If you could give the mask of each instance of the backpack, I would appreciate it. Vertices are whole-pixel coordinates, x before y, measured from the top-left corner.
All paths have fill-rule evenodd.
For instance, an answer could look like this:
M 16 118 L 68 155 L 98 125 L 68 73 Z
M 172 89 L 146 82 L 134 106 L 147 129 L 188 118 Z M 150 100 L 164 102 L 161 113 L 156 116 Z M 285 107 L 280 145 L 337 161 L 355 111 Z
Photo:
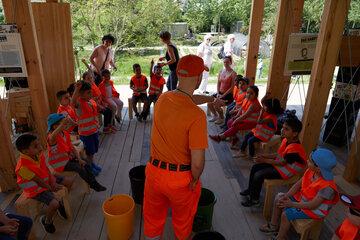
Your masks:
M 219 59 L 223 59 L 225 56 L 224 50 L 224 46 L 223 45 L 220 49 L 219 53 L 217 55 Z

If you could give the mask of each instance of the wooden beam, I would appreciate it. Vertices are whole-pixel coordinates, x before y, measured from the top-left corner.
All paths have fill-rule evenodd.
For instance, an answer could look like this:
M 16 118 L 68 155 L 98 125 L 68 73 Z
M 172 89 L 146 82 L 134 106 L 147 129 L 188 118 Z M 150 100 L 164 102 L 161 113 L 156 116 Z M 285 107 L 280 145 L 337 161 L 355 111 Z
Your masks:
M 359 121 L 356 128 L 355 135 L 356 137 L 353 138 L 353 141 L 351 145 L 350 153 L 348 157 L 346 166 L 344 171 L 343 178 L 348 181 L 352 182 L 356 181 L 359 175 L 360 159 L 360 121 Z
M 272 50 L 271 60 L 270 65 L 268 77 L 267 90 L 271 92 L 271 96 L 280 100 L 283 95 L 283 88 L 281 87 L 284 81 L 284 71 L 286 55 L 289 36 L 293 29 L 293 0 L 279 0 L 279 4 L 276 23 L 274 42 Z
M 66 90 L 71 83 L 74 83 L 75 79 L 73 49 L 72 32 L 70 3 L 60 3 L 56 4 L 50 3 L 32 3 L 33 13 L 37 36 L 40 44 L 39 47 L 42 59 L 43 71 L 46 81 L 46 88 L 51 112 L 57 112 L 58 104 L 56 93 L 61 90 Z
M 12 142 L 11 143 L 9 128 L 8 130 L 8 125 L 5 118 L 5 111 L 3 108 L 3 104 L 0 104 L 0 143 L 1 141 L 0 148 L 0 176 L 4 179 L 5 183 L 0 179 L 1 184 L 0 184 L 2 192 L 7 192 L 9 189 L 9 187 L 15 190 L 19 189 L 18 185 L 17 185 L 14 171 L 16 164 L 15 155 Z
M 46 132 L 47 128 L 46 119 L 50 113 L 47 93 L 46 89 L 45 80 L 43 73 L 43 68 L 40 56 L 40 54 L 33 16 L 31 4 L 30 0 L 17 0 L 16 9 L 15 22 L 21 35 L 24 53 L 28 74 L 28 81 L 35 123 L 38 136 L 42 145 L 45 146 L 47 136 Z M 13 18 L 15 0 L 2 0 L 7 23 L 11 23 Z
M 350 65 L 354 67 L 360 66 L 360 50 L 359 52 L 360 46 L 360 36 L 345 36 L 342 38 L 339 55 L 340 58 L 337 59 L 337 65 L 345 67 L 343 66 L 349 67 Z M 350 38 L 351 59 L 351 63 L 350 64 L 349 44 L 348 38 Z
M 296 0 L 294 1 L 293 2 L 293 26 L 292 33 L 298 33 L 300 29 L 303 11 L 304 3 L 305 0 Z M 291 82 L 291 76 L 284 76 L 283 78 L 282 91 L 281 98 L 278 99 L 281 100 L 281 106 L 285 109 L 287 104 L 289 88 L 289 86 Z
M 332 82 L 334 71 L 338 57 L 347 13 L 347 8 L 349 10 L 350 0 L 326 0 L 320 26 L 319 35 L 312 68 L 310 80 L 304 111 L 302 122 L 303 122 L 303 129 L 300 135 L 301 141 L 307 154 L 317 147 L 328 97 Z
M 245 76 L 250 79 L 250 85 L 253 85 L 255 83 L 255 79 L 257 67 L 257 62 L 259 47 L 261 32 L 262 20 L 263 16 L 264 4 L 264 0 L 252 0 L 251 18 L 249 32 L 247 44 L 246 65 L 245 70 Z
M 46 3 L 58 3 L 60 1 L 58 0 L 46 0 Z

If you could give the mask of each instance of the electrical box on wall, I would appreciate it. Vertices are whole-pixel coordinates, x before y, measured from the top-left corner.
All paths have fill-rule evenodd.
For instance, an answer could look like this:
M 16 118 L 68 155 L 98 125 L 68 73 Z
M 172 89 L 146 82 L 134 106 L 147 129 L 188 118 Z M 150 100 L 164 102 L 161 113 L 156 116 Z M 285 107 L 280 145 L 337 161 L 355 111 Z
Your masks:
M 25 59 L 24 57 L 22 45 L 20 33 L 12 32 L 14 33 L 8 33 L 4 32 L 0 34 L 0 76 L 5 77 L 27 77 L 27 72 Z

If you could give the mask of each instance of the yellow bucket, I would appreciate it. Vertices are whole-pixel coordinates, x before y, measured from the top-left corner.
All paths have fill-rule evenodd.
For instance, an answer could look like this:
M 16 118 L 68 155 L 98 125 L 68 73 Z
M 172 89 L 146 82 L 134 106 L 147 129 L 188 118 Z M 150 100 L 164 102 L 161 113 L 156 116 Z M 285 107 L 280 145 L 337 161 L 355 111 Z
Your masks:
M 108 235 L 111 240 L 128 240 L 132 236 L 133 232 L 134 212 L 134 208 L 135 204 L 133 198 L 128 195 L 120 194 L 119 195 L 115 195 L 105 200 L 102 207 L 103 209 L 103 213 L 105 217 L 105 221 L 107 228 Z

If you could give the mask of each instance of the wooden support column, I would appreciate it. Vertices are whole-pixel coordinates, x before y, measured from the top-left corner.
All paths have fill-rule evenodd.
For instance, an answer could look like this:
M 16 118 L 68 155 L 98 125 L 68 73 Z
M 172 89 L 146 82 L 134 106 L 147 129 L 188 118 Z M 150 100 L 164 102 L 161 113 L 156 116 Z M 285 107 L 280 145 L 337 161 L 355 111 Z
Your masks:
M 10 138 L 10 134 L 7 123 L 5 117 L 5 111 L 2 107 L 2 104 L 0 104 L 0 143 L 1 141 L 0 148 L 0 174 L 2 178 L 0 181 L 1 191 L 6 193 L 9 189 L 9 187 L 16 191 L 19 188 L 16 182 L 15 174 L 14 172 L 16 164 L 14 151 L 12 143 Z
M 350 154 L 349 154 L 346 166 L 343 177 L 346 181 L 352 182 L 356 181 L 359 173 L 360 161 L 360 120 L 357 125 L 356 131 L 355 133 L 356 137 L 354 137 L 351 147 Z
M 271 58 L 270 67 L 268 76 L 267 91 L 271 91 L 271 96 L 280 100 L 283 95 L 283 90 L 282 86 L 284 81 L 284 71 L 286 56 L 289 35 L 293 29 L 293 0 L 279 0 L 279 5 L 277 15 L 275 34 L 274 41 Z
M 332 82 L 334 70 L 337 62 L 346 18 L 347 10 L 350 4 L 350 0 L 326 0 L 320 26 L 319 35 L 312 68 L 310 82 L 303 115 L 303 129 L 300 135 L 300 139 L 304 147 L 306 154 L 309 154 L 314 149 L 315 149 L 318 143 L 328 97 Z
M 38 43 L 30 0 L 17 0 L 15 22 L 21 35 L 24 54 L 27 66 L 28 76 L 28 82 L 29 86 L 36 129 L 41 143 L 44 147 L 46 144 L 46 132 L 47 128 L 46 119 L 50 113 L 49 109 L 49 105 L 42 65 Z M 13 18 L 15 0 L 2 0 L 7 23 L 11 23 Z
M 303 12 L 304 0 L 296 0 L 294 1 L 293 2 L 293 26 L 292 33 L 298 33 L 300 29 L 302 17 Z M 289 86 L 291 82 L 291 76 L 284 76 L 282 87 L 282 92 L 280 100 L 282 99 L 281 104 L 281 106 L 285 109 L 287 104 L 289 88 Z M 284 51 L 287 51 L 287 47 L 286 50 Z
M 245 76 L 250 79 L 250 85 L 253 85 L 255 83 L 255 79 L 257 67 L 257 62 L 259 47 L 261 33 L 261 29 L 263 14 L 264 4 L 264 0 L 253 0 L 252 3 L 251 17 L 250 26 L 247 45 L 246 64 L 245 71 Z

